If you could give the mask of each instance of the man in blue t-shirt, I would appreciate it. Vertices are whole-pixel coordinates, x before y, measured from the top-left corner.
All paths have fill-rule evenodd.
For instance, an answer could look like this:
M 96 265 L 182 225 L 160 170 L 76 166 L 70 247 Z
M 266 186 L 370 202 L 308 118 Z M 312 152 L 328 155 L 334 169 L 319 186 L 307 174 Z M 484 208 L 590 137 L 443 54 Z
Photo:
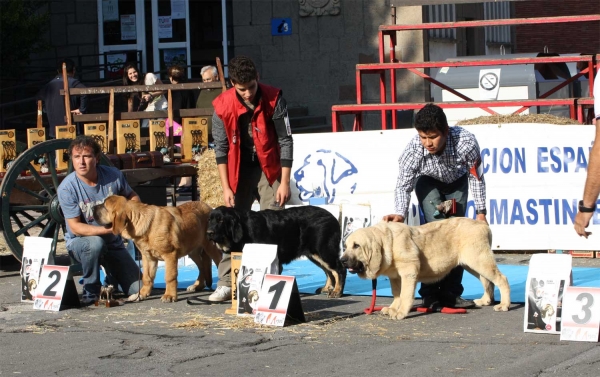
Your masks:
M 72 141 L 69 147 L 69 154 L 72 160 L 74 171 L 66 176 L 58 188 L 58 199 L 66 221 L 67 233 L 65 234 L 66 246 L 70 256 L 81 263 L 83 271 L 83 289 L 82 302 L 89 305 L 97 300 L 100 292 L 100 265 L 104 266 L 107 276 L 119 283 L 124 293 L 130 295 L 138 293 L 141 285 L 139 268 L 125 247 L 121 236 L 113 234 L 112 229 L 97 224 L 93 217 L 93 207 L 104 202 L 105 198 L 111 195 L 120 195 L 132 200 L 140 201 L 139 197 L 128 184 L 124 176 L 117 168 L 104 166 L 98 164 L 101 153 L 101 147 L 92 137 L 81 135 Z

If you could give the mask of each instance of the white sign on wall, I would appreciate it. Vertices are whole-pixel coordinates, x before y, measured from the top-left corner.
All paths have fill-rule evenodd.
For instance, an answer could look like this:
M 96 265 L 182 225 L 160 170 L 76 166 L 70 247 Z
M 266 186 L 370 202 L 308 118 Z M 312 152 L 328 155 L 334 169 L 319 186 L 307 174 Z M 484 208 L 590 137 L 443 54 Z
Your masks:
M 500 79 L 501 69 L 481 69 L 479 76 L 479 100 L 497 100 L 500 86 Z
M 594 234 L 588 239 L 580 238 L 573 229 L 573 222 L 577 209 L 577 203 L 583 193 L 590 151 L 595 134 L 593 126 L 585 126 L 538 124 L 495 124 L 462 127 L 475 134 L 480 146 L 487 192 L 487 218 L 493 233 L 493 248 L 504 250 L 541 250 L 545 249 L 598 250 L 596 236 L 600 238 L 600 210 L 594 214 L 589 229 Z M 372 213 L 387 214 L 394 213 L 394 191 L 399 170 L 398 159 L 410 139 L 416 135 L 415 129 L 307 134 L 294 135 L 294 163 L 292 169 L 292 198 L 290 204 L 308 204 L 308 200 L 317 193 L 326 196 L 328 204 L 370 204 Z M 409 209 L 409 220 L 419 217 L 414 192 Z M 475 218 L 475 205 L 471 198 L 467 206 L 467 217 Z

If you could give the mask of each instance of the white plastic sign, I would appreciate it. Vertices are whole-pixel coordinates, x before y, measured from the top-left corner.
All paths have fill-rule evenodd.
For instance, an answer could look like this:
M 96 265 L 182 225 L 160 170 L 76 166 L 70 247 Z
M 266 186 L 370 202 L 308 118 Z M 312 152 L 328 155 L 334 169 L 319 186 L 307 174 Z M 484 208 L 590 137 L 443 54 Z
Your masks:
M 242 263 L 237 278 L 237 314 L 244 316 L 254 316 L 257 307 L 264 276 L 267 274 L 278 274 L 277 245 L 263 244 L 245 244 L 242 254 Z
M 34 301 L 33 308 L 42 310 L 59 311 L 60 309 L 64 294 L 66 283 L 69 277 L 69 266 L 44 265 L 41 273 L 39 286 Z
M 283 327 L 290 307 L 290 301 L 296 285 L 295 281 L 295 277 L 291 276 L 272 275 L 267 274 L 264 280 L 260 294 L 257 311 L 255 317 L 255 323 Z M 297 293 L 293 299 L 299 301 L 299 297 Z M 303 312 L 300 310 L 301 316 L 303 320 Z M 295 291 L 297 292 L 297 286 Z
M 38 289 L 41 269 L 44 265 L 50 263 L 49 259 L 51 255 L 51 248 L 52 238 L 32 237 L 27 236 L 24 240 L 21 274 L 21 302 L 31 302 L 34 298 Z
M 567 287 L 563 301 L 563 306 L 562 327 L 560 340 L 598 342 L 600 334 L 600 288 L 576 287 Z
M 562 254 L 536 254 L 531 257 L 525 288 L 525 295 L 524 332 L 530 332 L 552 334 L 560 334 L 561 326 L 564 289 L 572 283 L 571 267 L 572 263 L 572 255 Z

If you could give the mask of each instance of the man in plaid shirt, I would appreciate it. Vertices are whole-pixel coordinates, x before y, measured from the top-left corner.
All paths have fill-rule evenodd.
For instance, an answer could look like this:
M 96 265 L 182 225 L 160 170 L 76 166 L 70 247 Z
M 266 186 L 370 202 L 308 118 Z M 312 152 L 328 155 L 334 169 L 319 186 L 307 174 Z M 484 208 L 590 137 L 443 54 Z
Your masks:
M 417 113 L 415 120 L 415 127 L 418 133 L 409 143 L 399 159 L 399 174 L 395 191 L 395 214 L 384 216 L 383 221 L 404 222 L 407 217 L 410 194 L 414 189 L 426 222 L 436 221 L 445 218 L 439 215 L 436 206 L 445 201 L 456 199 L 456 211 L 454 216 L 465 217 L 469 189 L 475 201 L 477 220 L 486 222 L 485 183 L 481 165 L 480 149 L 475 136 L 461 127 L 449 127 L 443 109 L 433 104 L 428 104 Z M 428 284 L 421 283 L 419 293 L 423 300 L 423 306 L 434 309 L 438 307 L 452 307 L 465 308 L 474 306 L 473 302 L 460 297 L 463 292 L 462 277 L 464 269 L 459 265 L 439 282 Z

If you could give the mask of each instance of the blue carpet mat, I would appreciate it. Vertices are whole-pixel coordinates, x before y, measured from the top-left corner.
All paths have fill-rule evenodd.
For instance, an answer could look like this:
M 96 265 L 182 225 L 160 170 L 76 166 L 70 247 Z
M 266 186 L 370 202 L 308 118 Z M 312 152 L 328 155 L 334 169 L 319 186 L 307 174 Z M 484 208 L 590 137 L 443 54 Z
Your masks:
M 299 289 L 301 293 L 312 294 L 325 283 L 325 275 L 319 267 L 307 260 L 297 260 L 284 267 L 284 275 L 295 276 Z M 511 301 L 517 303 L 524 303 L 525 293 L 525 285 L 527 277 L 528 266 L 505 265 L 499 265 L 501 272 L 506 275 L 511 287 Z M 600 268 L 573 267 L 573 286 L 594 287 L 600 287 Z M 372 292 L 372 281 L 360 279 L 355 274 L 348 274 L 344 292 L 348 295 L 363 295 L 370 296 Z M 483 291 L 480 281 L 465 271 L 463 279 L 464 292 L 462 296 L 467 299 L 475 299 L 481 297 Z M 183 289 L 192 284 L 199 274 L 196 266 L 179 267 L 178 280 L 178 288 Z M 392 297 L 388 277 L 379 277 L 377 295 L 384 297 Z M 154 287 L 164 289 L 164 267 L 158 269 Z M 213 288 L 216 288 L 218 272 L 213 264 Z M 496 288 L 495 298 L 499 300 L 500 294 Z

